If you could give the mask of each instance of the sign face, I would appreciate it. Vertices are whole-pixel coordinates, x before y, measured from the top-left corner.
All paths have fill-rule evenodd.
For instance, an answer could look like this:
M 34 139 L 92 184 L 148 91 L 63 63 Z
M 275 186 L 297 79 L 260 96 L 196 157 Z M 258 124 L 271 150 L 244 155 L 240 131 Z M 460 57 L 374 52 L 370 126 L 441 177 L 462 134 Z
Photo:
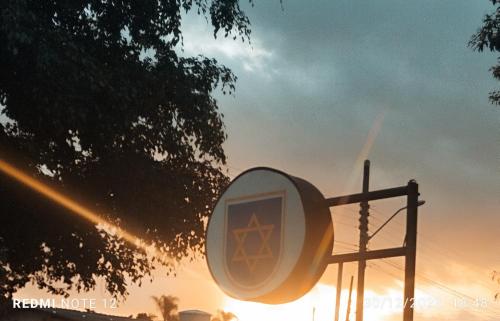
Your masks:
M 324 258 L 332 253 L 333 233 L 330 213 L 320 192 L 308 182 L 270 168 L 254 168 L 243 173 L 235 179 L 219 198 L 208 223 L 206 244 L 207 262 L 211 273 L 217 283 L 226 294 L 241 300 L 250 300 L 268 303 L 282 303 L 296 299 L 306 293 L 317 281 L 326 267 Z
M 282 236 L 284 196 L 279 193 L 277 195 L 246 197 L 242 199 L 228 200 L 226 205 L 225 267 L 229 278 L 236 284 L 242 287 L 253 287 L 258 286 L 269 279 L 275 271 L 282 253 Z

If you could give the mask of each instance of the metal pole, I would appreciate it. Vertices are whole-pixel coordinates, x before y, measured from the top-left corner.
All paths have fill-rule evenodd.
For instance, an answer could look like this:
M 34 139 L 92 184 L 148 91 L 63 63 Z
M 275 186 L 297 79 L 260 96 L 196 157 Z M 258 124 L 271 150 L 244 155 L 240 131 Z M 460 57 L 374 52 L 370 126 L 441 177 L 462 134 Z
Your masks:
M 350 320 L 349 316 L 350 314 L 351 302 L 352 292 L 353 280 L 353 276 L 351 276 L 349 292 L 347 308 L 346 313 L 346 321 L 348 321 Z
M 367 193 L 360 193 L 340 196 L 328 198 L 325 200 L 326 206 L 330 207 L 339 206 L 350 204 L 359 203 L 365 200 L 378 200 L 403 196 L 407 196 L 407 185 L 402 186 L 390 188 L 379 190 L 371 191 Z
M 360 229 L 359 248 L 360 258 L 358 265 L 357 290 L 356 313 L 356 321 L 363 321 L 364 297 L 364 282 L 366 266 L 366 261 L 363 257 L 365 252 L 366 252 L 368 240 L 368 218 L 369 214 L 368 211 L 369 207 L 367 199 L 365 200 L 360 203 L 361 210 L 360 208 L 359 231 Z M 368 193 L 369 189 L 370 161 L 366 159 L 364 163 L 363 183 L 362 192 L 364 194 Z
M 335 312 L 334 321 L 339 321 L 340 302 L 341 300 L 342 281 L 343 269 L 343 264 L 342 262 L 338 264 L 338 273 L 337 278 L 336 293 Z
M 354 253 L 350 253 L 331 255 L 330 257 L 326 258 L 326 262 L 330 264 L 353 262 L 359 261 L 363 259 L 364 260 L 369 260 L 385 258 L 400 256 L 406 256 L 406 247 L 400 247 L 396 248 L 390 248 L 386 249 L 366 251 L 362 257 L 359 252 Z
M 417 226 L 418 196 L 419 196 L 418 189 L 418 184 L 412 179 L 408 184 L 407 211 L 406 236 L 405 275 L 404 298 L 404 304 L 403 321 L 413 321 L 413 316 L 414 312 L 413 308 L 414 304 L 415 279 L 416 259 Z

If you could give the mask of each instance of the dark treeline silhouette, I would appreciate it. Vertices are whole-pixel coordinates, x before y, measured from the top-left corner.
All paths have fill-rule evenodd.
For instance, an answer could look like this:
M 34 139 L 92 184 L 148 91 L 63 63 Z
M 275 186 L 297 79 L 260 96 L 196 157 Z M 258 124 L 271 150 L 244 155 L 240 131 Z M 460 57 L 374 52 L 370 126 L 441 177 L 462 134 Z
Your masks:
M 0 8 L 0 106 L 3 115 L 0 121 L 0 158 L 22 169 L 26 174 L 50 185 L 98 212 L 110 221 L 154 244 L 175 261 L 195 253 L 203 253 L 203 223 L 219 191 L 228 181 L 223 169 L 226 159 L 222 145 L 226 138 L 223 120 L 213 93 L 219 87 L 225 94 L 233 91 L 236 78 L 229 69 L 209 57 L 179 57 L 175 48 L 182 48 L 181 11 L 191 11 L 208 18 L 213 27 L 214 35 L 237 36 L 247 41 L 250 35 L 249 20 L 236 1 L 213 0 L 149 1 L 75 1 L 5 0 Z M 0 174 L 0 304 L 6 307 L 14 292 L 30 283 L 55 294 L 67 295 L 70 290 L 86 291 L 95 288 L 97 278 L 104 279 L 107 292 L 116 297 L 127 295 L 127 280 L 138 284 L 153 269 L 153 261 L 145 252 L 95 228 L 94 224 L 74 216 L 67 210 L 43 198 L 5 175 Z
M 471 38 L 469 44 L 470 47 L 478 51 L 489 50 L 493 52 L 500 52 L 500 0 L 490 0 L 495 7 L 495 9 L 492 13 L 484 15 L 483 24 L 475 34 Z M 490 100 L 493 104 L 500 105 L 500 91 L 492 91 L 489 96 Z M 490 70 L 493 76 L 498 80 L 500 80 L 500 64 L 491 67 Z

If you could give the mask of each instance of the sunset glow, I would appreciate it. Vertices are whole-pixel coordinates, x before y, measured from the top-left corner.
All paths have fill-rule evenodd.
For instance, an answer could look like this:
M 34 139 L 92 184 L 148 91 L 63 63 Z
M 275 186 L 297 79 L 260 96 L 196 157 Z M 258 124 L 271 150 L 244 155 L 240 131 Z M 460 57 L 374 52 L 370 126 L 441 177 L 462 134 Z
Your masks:
M 232 299 L 226 299 L 225 310 L 232 311 L 239 316 L 240 321 L 250 321 L 258 319 L 263 321 L 282 320 L 298 321 L 313 320 L 313 312 L 315 321 L 329 321 L 333 319 L 335 307 L 335 300 L 336 291 L 335 287 L 323 284 L 319 284 L 306 295 L 300 299 L 290 303 L 275 306 L 249 302 L 244 302 Z M 388 303 L 379 307 L 365 308 L 366 314 L 365 320 L 370 321 L 381 321 L 386 320 L 388 316 L 397 315 L 401 311 L 396 307 L 391 307 Z M 341 320 L 345 320 L 349 292 L 345 288 L 341 293 L 341 303 L 340 312 Z M 350 319 L 354 321 L 355 315 L 356 295 L 356 291 L 353 291 L 352 296 Z M 383 300 L 383 296 L 377 296 L 373 291 L 367 290 L 365 296 L 371 300 L 378 297 Z
M 233 312 L 238 316 L 240 321 L 252 321 L 256 319 L 264 321 L 281 320 L 299 321 L 312 320 L 314 310 L 314 321 L 329 321 L 333 319 L 335 307 L 335 299 L 336 291 L 335 287 L 320 283 L 313 288 L 309 293 L 300 299 L 290 303 L 275 306 L 251 302 L 240 301 L 229 298 L 225 298 L 224 310 Z M 477 298 L 483 298 L 484 302 L 468 301 L 441 292 L 430 286 L 423 286 L 416 291 L 415 308 L 417 313 L 428 318 L 444 318 L 453 316 L 458 317 L 461 312 L 459 304 L 468 304 L 473 312 L 488 318 L 497 315 L 500 311 L 500 305 L 486 298 L 487 293 L 484 288 L 478 290 L 483 296 L 477 294 Z M 399 320 L 401 316 L 403 298 L 402 291 L 403 282 L 400 282 L 401 287 L 386 288 L 383 292 L 365 291 L 365 320 L 372 321 Z M 348 289 L 342 289 L 341 296 L 340 319 L 345 321 L 348 297 Z M 355 320 L 356 292 L 353 289 L 352 298 L 350 320 Z
M 81 320 L 94 321 L 124 317 L 123 321 L 186 321 L 184 311 L 208 321 L 359 321 L 439 321 L 500 321 L 500 0 L 409 1 L 189 0 L 167 1 L 29 0 L 5 2 L 0 9 L 0 117 L 0 319 L 4 321 L 3 307 L 14 315 L 35 312 L 44 317 L 48 309 L 95 316 Z M 53 300 L 54 306 L 13 307 L 14 300 Z M 76 305 L 59 305 L 63 298 Z M 80 305 L 94 300 L 95 306 Z M 334 319 L 337 304 L 340 318 Z

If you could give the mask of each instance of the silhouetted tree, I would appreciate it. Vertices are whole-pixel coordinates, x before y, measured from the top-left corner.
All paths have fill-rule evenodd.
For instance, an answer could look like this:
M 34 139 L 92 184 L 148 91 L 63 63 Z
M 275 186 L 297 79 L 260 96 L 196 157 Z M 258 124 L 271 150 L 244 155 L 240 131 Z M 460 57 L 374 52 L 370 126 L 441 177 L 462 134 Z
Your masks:
M 153 321 L 156 317 L 155 315 L 146 313 L 138 313 L 135 318 L 135 319 L 149 321 Z
M 485 48 L 491 51 L 500 52 L 500 0 L 490 0 L 495 8 L 493 12 L 484 16 L 482 26 L 472 37 L 468 45 L 475 50 L 482 52 Z M 489 94 L 490 101 L 494 104 L 500 105 L 500 91 L 494 91 Z M 491 67 L 490 69 L 495 79 L 500 80 L 500 57 L 498 58 L 499 64 Z M 493 271 L 492 275 L 492 279 L 500 285 L 500 275 L 498 271 Z M 495 294 L 495 299 L 500 299 L 500 291 Z
M 154 296 L 152 297 L 156 304 L 158 309 L 163 317 L 163 321 L 176 321 L 179 319 L 177 314 L 176 312 L 178 308 L 177 301 L 178 303 L 178 298 L 170 295 L 166 296 L 162 295 L 159 297 Z
M 218 310 L 217 313 L 218 314 L 214 317 L 213 317 L 211 321 L 233 321 L 238 320 L 237 316 L 231 312 L 227 312 L 222 310 Z
M 113 222 L 154 244 L 175 261 L 193 253 L 201 253 L 203 246 L 203 223 L 220 190 L 228 181 L 223 169 L 226 159 L 222 146 L 226 138 L 223 122 L 213 91 L 220 87 L 224 93 L 233 91 L 236 77 L 213 59 L 202 57 L 181 57 L 177 54 L 182 47 L 181 12 L 194 12 L 208 18 L 216 35 L 220 31 L 226 36 L 237 36 L 247 40 L 250 32 L 248 19 L 236 0 L 140 0 L 107 1 L 101 0 L 3 0 L 0 9 L 0 157 L 18 166 L 30 175 L 59 189 L 97 211 Z M 11 298 L 13 293 L 31 282 L 52 293 L 67 295 L 69 290 L 86 291 L 95 288 L 97 278 L 104 278 L 107 291 L 115 296 L 127 295 L 126 280 L 137 283 L 153 269 L 152 261 L 145 252 L 97 228 L 91 223 L 71 215 L 67 211 L 2 175 L 0 179 L 0 301 Z
M 480 51 L 487 49 L 498 52 L 500 51 L 500 5 L 500 0 L 490 0 L 495 7 L 495 10 L 490 14 L 486 14 L 483 19 L 483 25 L 472 37 L 468 45 L 475 50 Z M 500 91 L 494 91 L 489 94 L 490 101 L 494 104 L 500 105 Z M 496 79 L 500 81 L 500 63 L 491 67 L 490 70 Z

